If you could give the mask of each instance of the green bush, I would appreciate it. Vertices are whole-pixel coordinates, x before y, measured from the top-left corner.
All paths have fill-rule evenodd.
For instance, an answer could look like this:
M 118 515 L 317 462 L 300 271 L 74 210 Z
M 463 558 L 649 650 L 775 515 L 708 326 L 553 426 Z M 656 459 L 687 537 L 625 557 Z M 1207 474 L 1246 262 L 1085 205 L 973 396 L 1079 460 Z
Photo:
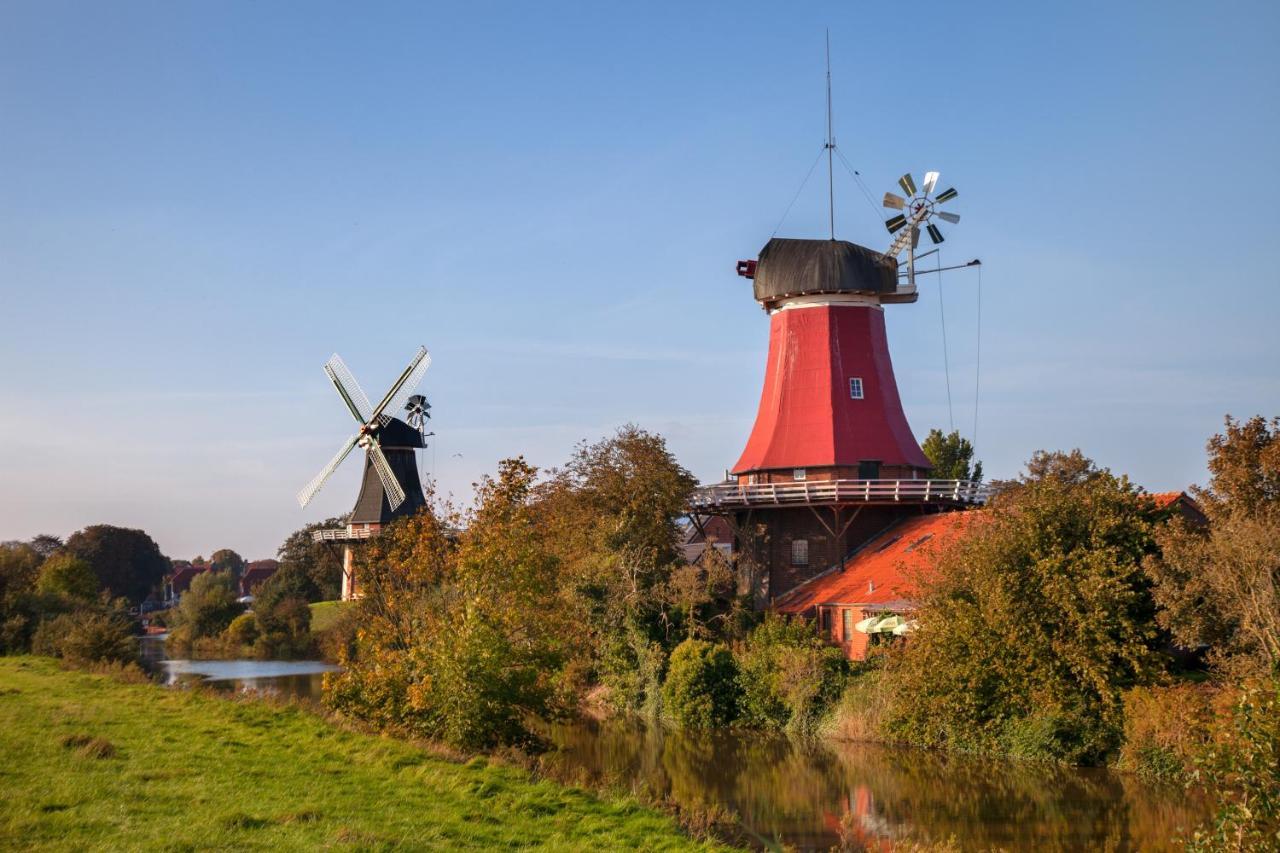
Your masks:
M 254 618 L 256 622 L 256 650 L 259 657 L 274 657 L 291 658 L 306 654 L 311 650 L 310 624 L 311 611 L 307 602 L 301 598 L 290 597 L 277 600 L 264 608 L 261 601 L 255 602 Z
M 242 613 L 231 622 L 226 631 L 227 638 L 233 643 L 240 646 L 249 646 L 253 645 L 258 636 L 258 630 L 254 614 Z
M 676 647 L 670 657 L 666 679 L 663 688 L 664 710 L 671 720 L 684 727 L 705 728 L 730 724 L 737 718 L 739 691 L 737 680 L 737 667 L 730 651 L 722 645 L 689 638 Z
M 849 666 L 841 651 L 827 643 L 808 622 L 770 614 L 747 638 L 736 651 L 743 721 L 753 726 L 803 732 L 811 731 L 824 712 L 839 699 L 849 678 Z
M 139 647 L 132 622 L 122 608 L 114 607 L 103 611 L 83 610 L 63 614 L 44 621 L 36 629 L 32 642 L 32 649 L 35 654 L 61 658 L 80 665 L 105 662 L 124 663 L 134 662 L 138 659 Z
M 176 624 L 185 628 L 190 640 L 219 636 L 244 609 L 237 601 L 237 592 L 234 579 L 229 572 L 202 572 L 194 578 L 188 591 L 183 594 L 175 615 Z

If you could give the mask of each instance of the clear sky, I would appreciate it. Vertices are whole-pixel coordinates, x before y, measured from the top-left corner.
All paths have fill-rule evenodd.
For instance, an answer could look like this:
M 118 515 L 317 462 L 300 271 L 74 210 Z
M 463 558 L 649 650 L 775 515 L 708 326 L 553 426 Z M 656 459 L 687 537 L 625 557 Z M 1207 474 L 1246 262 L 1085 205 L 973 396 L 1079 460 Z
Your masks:
M 421 342 L 435 357 L 423 387 L 435 406 L 436 447 L 423 458 L 444 491 L 469 497 L 471 482 L 511 454 L 548 466 L 627 421 L 663 433 L 684 464 L 708 482 L 736 460 L 756 413 L 768 324 L 733 265 L 765 244 L 823 143 L 823 31 L 830 27 L 837 143 L 877 198 L 905 171 L 937 170 L 960 190 L 942 261 L 984 260 L 977 448 L 990 476 L 1012 476 L 1035 448 L 1079 448 L 1154 491 L 1204 480 L 1204 442 L 1228 414 L 1280 414 L 1280 3 L 665 3 L 661 4 L 3 2 L 0 14 L 0 539 L 63 534 L 97 521 L 144 528 L 175 558 L 231 547 L 250 558 L 268 557 L 291 529 L 351 509 L 361 464 L 353 458 L 305 512 L 293 498 L 353 427 L 320 367 L 337 350 L 373 397 L 380 394 Z M 950 422 L 938 298 L 944 297 L 955 427 L 973 433 L 978 277 L 965 271 L 924 283 L 918 304 L 887 308 L 891 347 L 904 404 L 917 436 Z M 837 236 L 879 248 L 888 243 L 877 211 L 837 162 Z M 815 171 L 778 234 L 825 237 L 825 175 Z

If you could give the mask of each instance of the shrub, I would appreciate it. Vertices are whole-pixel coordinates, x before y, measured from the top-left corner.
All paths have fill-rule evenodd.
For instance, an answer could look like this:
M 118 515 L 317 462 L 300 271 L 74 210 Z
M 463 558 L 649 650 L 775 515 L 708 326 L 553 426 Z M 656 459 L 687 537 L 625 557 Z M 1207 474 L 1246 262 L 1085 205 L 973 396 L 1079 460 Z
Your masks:
M 840 697 L 847 681 L 849 666 L 840 650 L 825 642 L 810 623 L 770 614 L 743 642 L 737 652 L 743 718 L 749 725 L 802 732 L 810 731 L 824 712 Z
M 1195 834 L 1190 847 L 1196 850 L 1272 851 L 1280 848 L 1280 678 L 1273 676 L 1269 679 L 1250 679 L 1238 687 L 1223 692 L 1231 700 L 1229 709 L 1217 715 L 1210 731 L 1210 743 L 1197 758 L 1192 780 L 1203 784 L 1214 793 L 1219 808 L 1210 825 Z
M 243 613 L 233 619 L 226 631 L 227 638 L 233 643 L 240 646 L 249 646 L 253 645 L 258 636 L 258 630 L 254 614 Z
M 1205 747 L 1214 713 L 1215 691 L 1208 684 L 1183 684 L 1167 686 L 1135 687 L 1124 694 L 1124 742 L 1118 754 L 1117 767 L 1149 778 L 1166 779 L 1181 779 L 1192 771 L 1195 758 Z
M 260 657 L 292 657 L 308 653 L 311 644 L 310 627 L 311 611 L 307 602 L 301 598 L 290 597 L 277 600 L 266 609 L 257 601 L 254 615 L 257 635 L 257 652 Z
M 706 728 L 730 724 L 737 718 L 739 689 L 737 681 L 737 667 L 730 651 L 722 645 L 689 638 L 676 647 L 670 657 L 666 679 L 663 688 L 664 710 L 673 721 L 682 726 L 693 728 Z
M 104 611 L 84 610 L 60 615 L 42 622 L 37 628 L 33 637 L 32 650 L 36 654 L 63 658 L 70 662 L 82 665 L 103 662 L 129 663 L 137 660 L 139 648 L 131 620 L 121 608 L 116 607 Z

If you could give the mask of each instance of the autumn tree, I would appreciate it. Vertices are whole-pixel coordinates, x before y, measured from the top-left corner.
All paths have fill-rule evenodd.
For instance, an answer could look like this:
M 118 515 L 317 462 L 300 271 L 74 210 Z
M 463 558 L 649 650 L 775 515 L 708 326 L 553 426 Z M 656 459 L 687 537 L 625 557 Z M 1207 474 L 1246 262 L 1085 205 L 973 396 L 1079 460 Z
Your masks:
M 984 510 L 960 539 L 935 555 L 932 568 L 917 579 L 920 629 L 890 663 L 898 697 L 890 724 L 895 736 L 924 745 L 1000 752 L 1078 762 L 1100 762 L 1118 745 L 1122 728 L 1122 692 L 1150 680 L 1158 670 L 1158 633 L 1143 559 L 1154 550 L 1155 509 L 1127 479 L 1098 468 L 1081 454 L 1044 455 L 1034 458 L 1027 477 Z
M 538 510 L 549 532 L 549 545 L 561 562 L 561 600 L 566 613 L 566 640 L 573 649 L 574 669 L 584 681 L 601 681 L 610 689 L 610 700 L 617 708 L 657 712 L 667 653 L 685 634 L 670 607 L 673 575 L 685 565 L 678 547 L 681 530 L 678 524 L 697 480 L 677 462 L 661 437 L 629 424 L 601 442 L 579 445 L 570 461 L 539 490 Z M 704 580 L 692 575 L 676 580 L 689 593 Z
M 1160 618 L 1177 641 L 1188 646 L 1211 645 L 1214 663 L 1232 670 L 1280 672 L 1280 419 L 1256 417 L 1242 423 L 1227 417 L 1224 432 L 1208 440 L 1210 483 L 1193 491 L 1208 520 L 1207 529 L 1177 517 L 1157 535 L 1162 554 L 1146 563 L 1156 582 L 1156 597 L 1162 608 Z
M 974 449 L 970 441 L 961 437 L 958 430 L 945 434 L 939 429 L 931 429 L 921 447 L 932 464 L 932 476 L 938 479 L 965 480 L 981 481 L 982 477 L 982 463 L 973 461 Z
M 555 678 L 562 661 L 563 616 L 557 610 L 556 582 L 559 562 L 547 546 L 547 530 L 531 507 L 537 470 L 518 457 L 501 462 L 497 479 L 484 478 L 477 486 L 476 508 L 461 518 L 444 520 L 429 508 L 395 524 L 371 543 L 360 565 L 365 598 L 360 602 L 362 624 L 355 656 L 347 660 L 344 672 L 327 680 L 326 699 L 333 708 L 381 726 L 400 729 L 469 749 L 532 741 L 525 718 L 554 716 L 559 706 Z

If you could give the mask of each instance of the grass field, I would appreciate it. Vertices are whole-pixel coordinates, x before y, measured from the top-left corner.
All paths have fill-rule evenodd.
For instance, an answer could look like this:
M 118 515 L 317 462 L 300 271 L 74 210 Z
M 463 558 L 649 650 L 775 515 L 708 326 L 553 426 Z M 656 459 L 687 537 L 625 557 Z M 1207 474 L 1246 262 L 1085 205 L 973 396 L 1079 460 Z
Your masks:
M 478 759 L 459 765 L 404 742 L 346 731 L 305 710 L 118 681 L 109 677 L 62 670 L 53 660 L 0 657 L 0 849 L 227 849 L 386 849 L 536 847 L 570 850 L 652 849 L 658 850 L 706 849 L 681 834 L 672 820 L 628 801 L 608 801 Z
M 335 600 L 314 603 L 310 604 L 311 614 L 311 632 L 316 633 L 321 633 L 329 629 L 336 621 L 345 608 L 354 603 Z

